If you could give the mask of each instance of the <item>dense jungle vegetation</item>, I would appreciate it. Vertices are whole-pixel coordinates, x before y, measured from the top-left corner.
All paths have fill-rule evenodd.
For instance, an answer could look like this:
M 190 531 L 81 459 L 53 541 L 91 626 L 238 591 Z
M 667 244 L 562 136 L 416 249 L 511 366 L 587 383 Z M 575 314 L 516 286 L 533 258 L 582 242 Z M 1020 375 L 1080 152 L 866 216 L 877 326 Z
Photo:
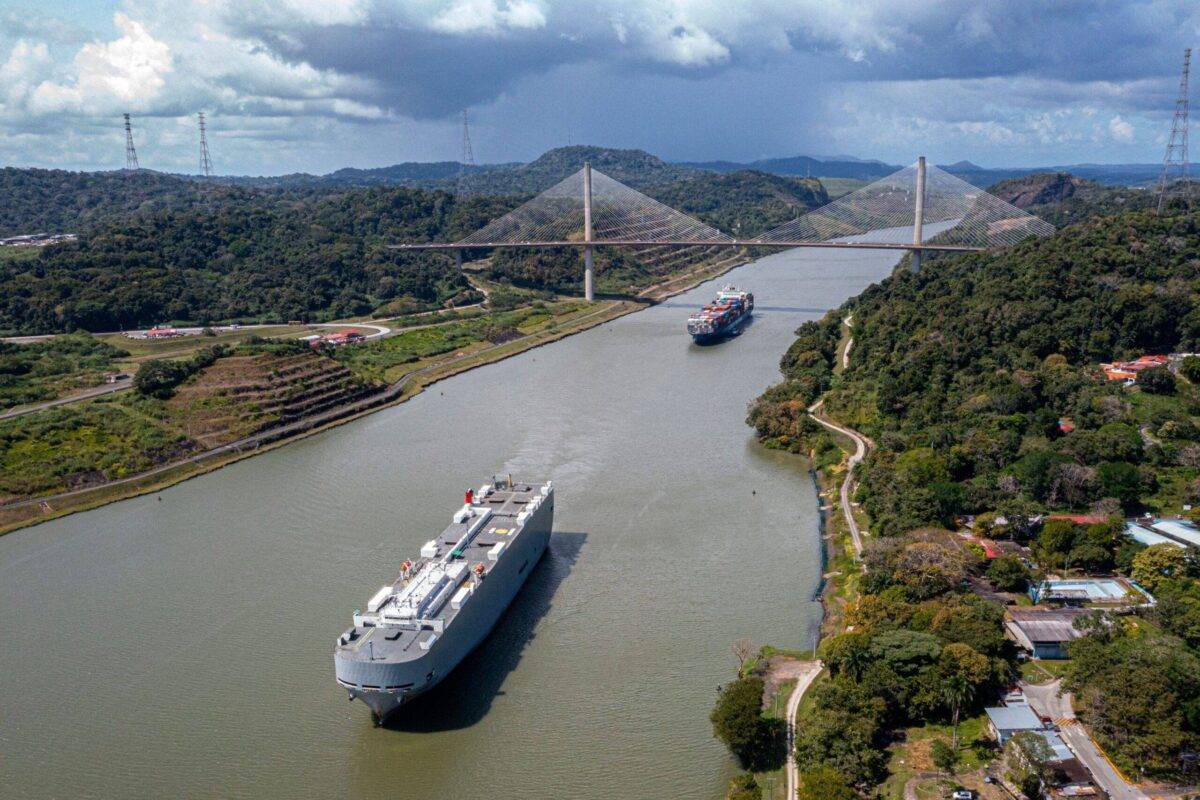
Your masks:
M 823 394 L 828 415 L 871 436 L 875 445 L 859 469 L 858 496 L 881 546 L 904 552 L 914 530 L 957 527 L 972 516 L 977 532 L 1030 544 L 1039 569 L 1128 573 L 1159 594 L 1160 604 L 1136 616 L 1094 625 L 1072 646 L 1067 681 L 1092 732 L 1122 768 L 1139 777 L 1172 778 L 1195 770 L 1185 755 L 1200 746 L 1200 567 L 1191 552 L 1165 544 L 1146 549 L 1124 534 L 1123 516 L 1147 511 L 1189 515 L 1200 499 L 1200 359 L 1189 357 L 1141 372 L 1132 385 L 1106 380 L 1098 364 L 1144 355 L 1200 351 L 1200 212 L 1176 207 L 1161 216 L 1147 210 L 1107 213 L 1130 198 L 1106 189 L 1070 206 L 1082 219 L 1050 237 L 1003 250 L 932 260 L 917 274 L 903 268 L 819 321 L 804 323 L 780 364 L 785 379 L 755 401 L 747 418 L 767 445 L 802 452 L 832 447 L 827 435 L 807 417 L 806 407 Z M 866 746 L 845 754 L 851 741 L 865 740 L 892 711 L 871 702 L 878 694 L 844 691 L 829 704 L 831 714 L 845 715 L 845 731 L 814 752 L 802 735 L 796 746 L 803 764 L 834 763 L 861 788 L 879 777 Z M 924 600 L 890 586 L 881 591 L 868 579 L 849 636 L 868 635 L 861 609 L 884 605 L 887 619 Z M 847 370 L 833 370 L 843 319 L 852 312 L 854 346 Z M 1105 522 L 1043 521 L 1053 512 L 1089 512 Z M 1018 562 L 993 565 L 998 579 L 1019 587 Z M 921 680 L 906 676 L 899 685 L 919 693 Z M 866 729 L 851 736 L 850 721 Z

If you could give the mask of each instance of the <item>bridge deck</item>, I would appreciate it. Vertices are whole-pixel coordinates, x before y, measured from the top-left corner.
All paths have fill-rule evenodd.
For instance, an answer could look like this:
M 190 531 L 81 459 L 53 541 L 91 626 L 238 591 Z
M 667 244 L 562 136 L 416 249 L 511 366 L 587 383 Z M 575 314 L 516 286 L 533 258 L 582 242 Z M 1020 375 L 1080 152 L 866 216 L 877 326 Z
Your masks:
M 931 244 L 914 245 L 910 244 L 874 242 L 822 242 L 800 241 L 731 240 L 697 240 L 685 239 L 663 240 L 610 239 L 589 241 L 574 240 L 506 242 L 438 243 L 421 243 L 389 245 L 390 249 L 407 250 L 447 250 L 557 248 L 567 247 L 578 248 L 608 246 L 620 246 L 624 247 L 695 246 L 736 248 L 749 247 L 788 249 L 801 247 L 839 249 L 914 250 L 933 252 L 979 252 L 986 248 L 957 245 Z

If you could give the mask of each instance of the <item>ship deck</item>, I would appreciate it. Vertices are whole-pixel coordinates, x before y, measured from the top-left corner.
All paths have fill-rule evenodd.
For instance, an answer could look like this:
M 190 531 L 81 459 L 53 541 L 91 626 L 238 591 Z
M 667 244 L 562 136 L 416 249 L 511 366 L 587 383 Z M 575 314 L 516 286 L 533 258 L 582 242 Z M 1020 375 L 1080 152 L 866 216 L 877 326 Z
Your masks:
M 497 488 L 482 500 L 476 496 L 473 506 L 488 508 L 492 513 L 480 530 L 455 559 L 473 567 L 480 563 L 484 565 L 484 579 L 498 562 L 488 559 L 488 551 L 499 542 L 509 540 L 523 528 L 516 518 L 541 491 L 541 484 L 515 483 L 509 488 Z M 393 662 L 410 661 L 422 657 L 426 652 L 419 644 L 435 635 L 433 629 L 398 625 L 356 626 L 351 629 L 353 639 L 337 648 L 343 658 Z M 461 522 L 453 522 L 435 539 L 442 554 L 459 542 L 478 518 L 471 518 Z M 432 619 L 442 620 L 448 628 L 459 611 L 447 602 Z M 398 576 L 391 586 L 397 592 L 405 587 L 404 576 Z M 419 559 L 417 565 L 441 559 Z

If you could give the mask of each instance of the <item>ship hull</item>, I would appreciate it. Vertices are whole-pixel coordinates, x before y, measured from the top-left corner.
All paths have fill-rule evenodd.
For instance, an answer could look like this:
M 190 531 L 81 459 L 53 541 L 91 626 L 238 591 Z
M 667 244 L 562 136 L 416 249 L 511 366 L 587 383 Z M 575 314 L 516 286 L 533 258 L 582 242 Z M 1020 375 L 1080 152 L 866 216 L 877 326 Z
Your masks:
M 335 668 L 338 682 L 348 690 L 351 700 L 361 700 L 370 708 L 376 721 L 381 723 L 407 703 L 437 686 L 491 632 L 547 549 L 553 522 L 553 501 L 541 505 L 532 515 L 511 549 L 480 584 L 473 597 L 433 646 L 419 658 L 401 661 L 351 659 L 335 653 Z
M 711 331 L 695 332 L 691 334 L 694 342 L 698 344 L 711 344 L 722 340 L 738 333 L 743 325 L 752 315 L 752 310 L 748 309 L 720 327 L 714 327 Z

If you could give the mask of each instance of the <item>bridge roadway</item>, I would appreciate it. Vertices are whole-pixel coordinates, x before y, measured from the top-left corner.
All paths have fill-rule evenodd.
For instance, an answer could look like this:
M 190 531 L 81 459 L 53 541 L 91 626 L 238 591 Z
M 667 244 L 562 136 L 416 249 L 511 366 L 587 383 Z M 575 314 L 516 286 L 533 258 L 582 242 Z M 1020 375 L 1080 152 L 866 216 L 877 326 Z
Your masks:
M 647 247 L 670 246 L 739 247 L 758 247 L 788 249 L 804 247 L 815 248 L 925 251 L 934 252 L 980 252 L 986 248 L 957 245 L 933 244 L 916 245 L 896 243 L 850 241 L 830 241 L 826 242 L 794 241 L 675 239 L 663 240 L 617 239 L 590 240 L 572 240 L 504 242 L 446 243 L 421 243 L 388 245 L 389 249 L 406 250 L 439 250 L 443 251 L 489 249 L 554 248 L 565 247 L 582 248 L 606 246 Z

